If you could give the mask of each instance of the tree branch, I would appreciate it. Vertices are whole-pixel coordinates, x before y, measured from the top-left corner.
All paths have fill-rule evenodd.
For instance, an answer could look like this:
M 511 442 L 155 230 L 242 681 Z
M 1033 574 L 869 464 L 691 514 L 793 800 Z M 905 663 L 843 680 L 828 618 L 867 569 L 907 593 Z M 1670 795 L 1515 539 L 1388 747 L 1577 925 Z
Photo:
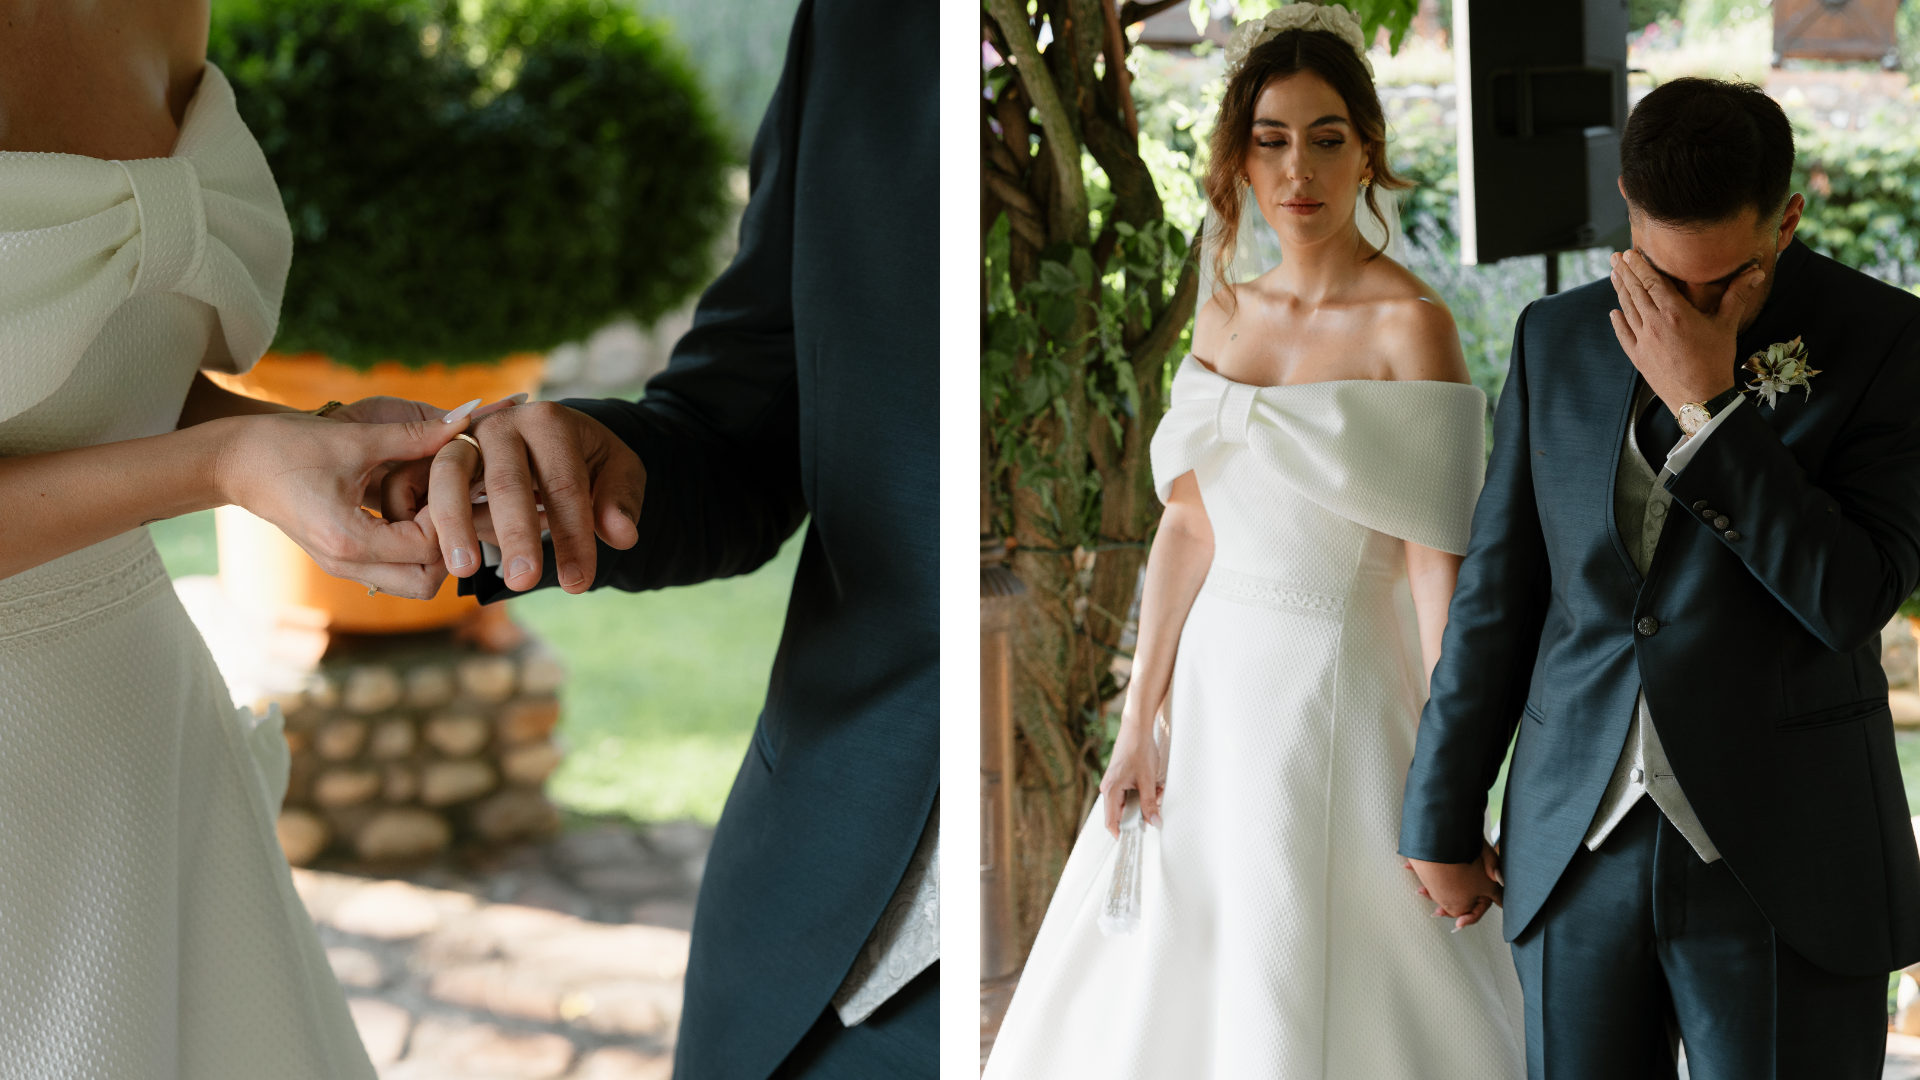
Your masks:
M 1006 207 L 1010 226 L 1037 250 L 1046 247 L 1045 233 L 1040 225 L 1037 207 L 1026 193 L 997 170 L 989 166 L 981 170 L 987 189 Z
M 1177 341 L 1181 332 L 1192 317 L 1197 298 L 1198 281 L 1197 266 L 1199 246 L 1196 240 L 1185 263 L 1173 297 L 1148 334 L 1133 351 L 1128 359 L 1138 378 L 1148 375 Z
M 1022 5 L 1013 0 L 985 0 L 1007 40 L 1025 95 L 1034 105 L 1043 127 L 1054 136 L 1045 140 L 1052 154 L 1059 206 L 1066 212 L 1067 221 L 1058 223 L 1064 236 L 1075 242 L 1084 242 L 1087 225 L 1088 202 L 1076 139 L 1072 137 L 1073 127 L 1056 85 L 1039 52 Z
M 1097 0 L 1103 16 L 1108 90 L 1122 110 L 1129 136 L 1137 142 L 1139 126 L 1135 105 L 1130 90 L 1130 76 L 1125 64 L 1127 46 L 1112 0 Z
M 1001 126 L 1003 141 L 1008 152 L 1013 155 L 1019 167 L 1015 174 L 1023 175 L 1032 158 L 1031 134 L 1027 114 L 1027 107 L 1017 83 L 1008 83 L 996 98 L 993 105 L 995 118 Z
M 1023 175 L 1024 170 L 1016 160 L 1007 145 L 993 133 L 987 119 L 983 114 L 982 119 L 983 144 L 986 156 L 989 162 L 1007 174 L 1017 178 Z
M 1145 20 L 1187 0 L 1154 0 L 1148 3 L 1140 3 L 1135 0 L 1127 0 L 1120 8 L 1118 19 L 1122 28 Z
M 1115 199 L 1110 217 L 1138 226 L 1164 217 L 1164 208 L 1150 171 L 1140 156 L 1137 139 L 1129 139 L 1126 131 L 1107 115 L 1097 112 L 1084 117 L 1085 148 L 1106 174 Z

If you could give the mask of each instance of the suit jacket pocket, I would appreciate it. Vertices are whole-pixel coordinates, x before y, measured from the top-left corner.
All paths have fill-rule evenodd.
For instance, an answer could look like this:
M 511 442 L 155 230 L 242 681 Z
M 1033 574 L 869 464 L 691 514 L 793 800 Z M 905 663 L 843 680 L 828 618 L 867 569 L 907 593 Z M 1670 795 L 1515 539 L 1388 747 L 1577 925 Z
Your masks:
M 1801 714 L 1783 719 L 1776 726 L 1776 731 L 1794 731 L 1830 727 L 1855 722 L 1877 714 L 1886 714 L 1890 710 L 1887 701 L 1882 698 L 1874 698 L 1849 703 L 1832 708 Z
M 1524 711 L 1526 716 L 1537 723 L 1546 724 L 1546 719 L 1539 705 L 1532 701 L 1527 701 Z

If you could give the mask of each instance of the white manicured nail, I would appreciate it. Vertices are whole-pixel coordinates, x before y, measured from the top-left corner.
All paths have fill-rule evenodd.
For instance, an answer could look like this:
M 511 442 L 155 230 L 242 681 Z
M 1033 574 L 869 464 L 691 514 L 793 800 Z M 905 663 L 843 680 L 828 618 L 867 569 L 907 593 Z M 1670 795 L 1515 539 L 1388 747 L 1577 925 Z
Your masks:
M 520 392 L 510 396 L 503 400 L 517 406 L 526 403 L 529 399 L 529 394 L 525 392 Z
M 482 399 L 476 398 L 447 413 L 443 419 L 444 423 L 452 424 L 464 419 L 476 409 L 481 403 Z

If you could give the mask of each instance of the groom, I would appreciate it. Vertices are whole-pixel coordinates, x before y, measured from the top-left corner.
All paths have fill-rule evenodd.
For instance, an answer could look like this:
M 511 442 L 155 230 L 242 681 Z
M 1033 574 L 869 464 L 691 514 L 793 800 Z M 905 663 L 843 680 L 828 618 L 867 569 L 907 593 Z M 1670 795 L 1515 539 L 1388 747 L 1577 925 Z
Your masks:
M 1630 206 L 1634 250 L 1615 257 L 1613 278 L 1532 305 L 1520 318 L 1489 467 L 1406 787 L 1400 847 L 1439 906 L 1462 915 L 1500 890 L 1482 858 L 1485 797 L 1513 740 L 1501 835 L 1506 929 L 1526 999 L 1528 1075 L 1556 1080 L 1673 1077 L 1676 1037 L 1695 1077 L 1878 1078 L 1884 1051 L 1886 972 L 1920 959 L 1920 865 L 1896 760 L 1878 632 L 1920 580 L 1920 299 L 1818 256 L 1793 239 L 1804 199 L 1787 195 L 1794 148 L 1788 119 L 1755 87 L 1684 78 L 1657 88 L 1634 109 L 1623 137 L 1621 188 Z M 1771 374 L 1770 393 L 1741 390 Z

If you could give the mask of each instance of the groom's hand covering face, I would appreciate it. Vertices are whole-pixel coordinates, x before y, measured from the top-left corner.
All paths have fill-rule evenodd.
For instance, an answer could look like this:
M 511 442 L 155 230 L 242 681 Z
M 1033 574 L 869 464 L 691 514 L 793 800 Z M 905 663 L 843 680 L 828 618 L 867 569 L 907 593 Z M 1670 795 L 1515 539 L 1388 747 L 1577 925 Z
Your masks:
M 1735 386 L 1735 341 L 1740 331 L 1753 323 L 1771 291 L 1778 253 L 1790 243 L 1805 202 L 1794 194 L 1776 220 L 1750 204 L 1723 222 L 1659 222 L 1630 204 L 1634 249 L 1613 257 L 1611 278 L 1620 306 L 1609 318 L 1624 350 L 1670 412 L 1689 402 L 1704 402 Z

